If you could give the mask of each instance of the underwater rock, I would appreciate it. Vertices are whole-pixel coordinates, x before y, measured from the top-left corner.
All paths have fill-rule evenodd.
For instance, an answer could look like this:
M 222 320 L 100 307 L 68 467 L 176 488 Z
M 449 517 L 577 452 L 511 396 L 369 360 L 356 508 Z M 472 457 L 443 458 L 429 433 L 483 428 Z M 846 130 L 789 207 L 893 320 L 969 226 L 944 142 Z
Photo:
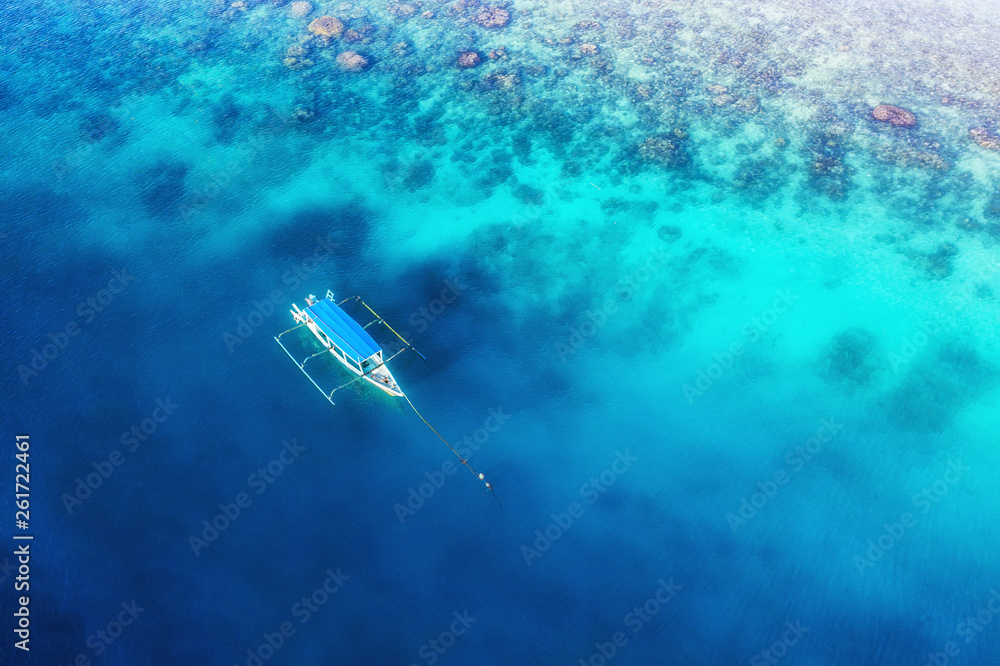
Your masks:
M 365 69 L 368 65 L 367 59 L 356 52 L 352 51 L 345 51 L 337 56 L 336 61 L 338 66 L 344 71 L 359 72 Z
M 490 50 L 487 56 L 489 59 L 494 60 L 504 59 L 507 57 L 506 48 L 504 45 L 495 49 Z
M 584 55 L 594 55 L 598 53 L 598 48 L 596 45 L 589 43 L 585 43 L 580 45 L 580 52 Z
M 723 94 L 715 96 L 711 99 L 713 105 L 718 106 L 726 106 L 732 104 L 736 101 L 736 98 L 731 95 L 727 94 Z
M 760 109 L 759 98 L 755 96 L 751 96 L 749 97 L 741 98 L 734 104 L 735 108 L 745 113 L 755 113 Z
M 487 7 L 478 12 L 474 17 L 473 21 L 482 27 L 494 29 L 503 27 L 507 25 L 510 19 L 510 14 L 508 10 L 497 7 Z
M 474 67 L 481 63 L 482 59 L 478 53 L 474 51 L 467 51 L 461 53 L 458 58 L 457 64 L 459 68 L 466 69 Z
M 329 16 L 321 16 L 310 23 L 308 27 L 309 32 L 322 37 L 333 37 L 338 38 L 342 35 L 344 28 L 343 23 L 335 17 Z
M 883 104 L 875 107 L 871 112 L 872 117 L 877 121 L 886 122 L 894 126 L 901 127 L 912 127 L 916 125 L 917 121 L 916 115 L 905 109 L 891 105 Z
M 706 86 L 706 90 L 713 95 L 720 95 L 728 93 L 729 89 L 725 86 L 717 84 L 711 84 Z
M 303 18 L 312 12 L 313 8 L 311 4 L 303 0 L 298 0 L 291 3 L 289 10 L 289 15 L 293 18 Z
M 970 137 L 981 147 L 992 150 L 1000 150 L 1000 136 L 991 132 L 984 127 L 979 127 L 968 130 Z

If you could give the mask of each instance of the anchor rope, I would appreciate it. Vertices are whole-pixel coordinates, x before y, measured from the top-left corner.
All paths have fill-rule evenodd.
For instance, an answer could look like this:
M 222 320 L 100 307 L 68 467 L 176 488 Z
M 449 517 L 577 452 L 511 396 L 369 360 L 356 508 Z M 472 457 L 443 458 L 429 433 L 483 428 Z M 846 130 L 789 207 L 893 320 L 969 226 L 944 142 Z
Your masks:
M 485 480 L 484 474 L 477 472 L 470 464 L 467 459 L 463 458 L 449 442 L 423 417 L 410 400 L 405 394 L 403 396 L 413 411 L 423 422 L 456 456 L 463 465 L 478 479 L 483 482 L 486 488 L 494 497 L 499 503 L 500 501 L 491 484 Z
M 334 390 L 326 398 L 332 402 L 331 396 L 334 392 L 370 375 L 370 373 L 379 367 L 384 366 L 391 360 L 407 349 L 411 350 L 426 360 L 427 359 L 408 342 L 365 302 L 357 294 L 355 296 L 347 298 L 336 304 L 339 306 L 351 300 L 355 300 L 362 304 L 376 319 L 365 326 L 364 329 L 377 322 L 390 330 L 405 346 L 394 354 L 387 360 L 382 362 L 370 371 Z M 490 483 L 485 479 L 485 475 L 476 471 L 466 458 L 462 457 L 458 452 L 422 415 L 406 395 L 402 395 L 416 415 L 456 456 L 462 465 L 466 467 L 476 478 L 480 480 L 501 506 L 503 506 Z M 286 333 L 299 327 L 295 327 L 284 332 Z M 300 367 L 304 371 L 304 361 Z M 310 376 L 309 379 L 319 388 Z M 328 291 L 328 297 L 332 298 Z

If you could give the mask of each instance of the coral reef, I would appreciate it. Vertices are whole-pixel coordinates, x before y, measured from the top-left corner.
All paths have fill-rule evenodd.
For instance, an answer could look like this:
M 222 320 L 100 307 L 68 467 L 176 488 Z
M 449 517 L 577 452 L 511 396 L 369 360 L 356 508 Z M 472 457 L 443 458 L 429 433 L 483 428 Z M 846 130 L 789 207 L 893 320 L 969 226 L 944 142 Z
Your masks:
M 313 7 L 310 3 L 303 0 L 298 0 L 292 2 L 289 8 L 289 15 L 293 18 L 303 18 L 312 12 Z
M 314 118 L 314 114 L 312 110 L 304 107 L 299 107 L 293 110 L 291 118 L 293 122 L 300 123 L 308 122 Z
M 1000 136 L 983 127 L 978 127 L 969 130 L 970 137 L 981 147 L 992 150 L 1000 150 Z
M 465 69 L 474 67 L 481 63 L 482 59 L 478 53 L 474 51 L 465 51 L 460 54 L 457 61 L 458 68 Z
M 286 50 L 283 64 L 290 69 L 295 70 L 300 70 L 311 66 L 315 63 L 311 59 L 307 58 L 308 53 L 308 49 L 301 45 L 293 45 Z
M 686 166 L 691 161 L 684 146 L 686 134 L 677 130 L 672 134 L 659 135 L 648 138 L 638 145 L 638 155 L 644 159 L 664 167 L 675 168 Z
M 875 371 L 879 368 L 881 358 L 879 341 L 876 335 L 867 329 L 852 327 L 839 332 L 833 338 L 823 360 L 826 367 L 822 373 L 827 380 L 834 382 L 846 382 L 852 386 L 869 384 Z
M 389 12 L 393 15 L 400 18 L 409 18 L 415 15 L 417 11 L 417 7 L 409 3 L 401 3 L 399 4 L 394 4 L 389 6 Z
M 473 20 L 475 23 L 483 27 L 492 29 L 501 28 L 507 25 L 510 20 L 510 12 L 505 9 L 497 7 L 488 7 L 480 10 L 474 15 Z
M 342 35 L 344 28 L 344 24 L 337 18 L 330 16 L 322 16 L 313 20 L 308 27 L 309 32 L 321 37 L 331 37 L 338 38 Z
M 786 184 L 788 179 L 782 167 L 781 159 L 760 157 L 761 158 L 746 158 L 740 162 L 733 178 L 733 186 L 744 199 L 756 203 L 761 203 L 777 192 Z
M 369 64 L 367 59 L 363 56 L 354 51 L 345 51 L 337 56 L 336 61 L 339 68 L 345 71 L 356 72 L 363 71 Z
M 924 257 L 924 268 L 931 277 L 935 279 L 943 279 L 951 275 L 953 269 L 952 264 L 952 260 L 958 253 L 957 248 L 951 243 L 942 243 L 936 251 Z
M 830 119 L 831 121 L 810 133 L 802 149 L 811 159 L 809 182 L 810 186 L 834 201 L 844 200 L 852 184 L 853 169 L 844 162 L 847 152 L 847 141 L 854 130 L 850 125 Z
M 116 132 L 120 129 L 120 124 L 113 118 L 105 114 L 93 114 L 85 117 L 80 126 L 82 136 L 85 141 L 96 142 L 100 141 L 107 136 Z
M 874 120 L 881 122 L 885 122 L 898 127 L 914 127 L 917 123 L 917 117 L 911 112 L 900 107 L 886 104 L 881 104 L 872 109 L 871 115 Z
M 987 202 L 984 207 L 984 215 L 989 218 L 1000 220 L 1000 191 L 995 191 Z
M 142 171 L 136 176 L 136 181 L 141 193 L 141 198 L 148 214 L 153 217 L 164 218 L 175 216 L 180 212 L 179 206 L 186 194 L 185 179 L 189 170 L 187 164 L 169 159 L 163 159 Z
M 673 225 L 665 225 L 657 228 L 657 235 L 660 240 L 667 243 L 672 243 L 679 239 L 684 234 L 680 227 Z

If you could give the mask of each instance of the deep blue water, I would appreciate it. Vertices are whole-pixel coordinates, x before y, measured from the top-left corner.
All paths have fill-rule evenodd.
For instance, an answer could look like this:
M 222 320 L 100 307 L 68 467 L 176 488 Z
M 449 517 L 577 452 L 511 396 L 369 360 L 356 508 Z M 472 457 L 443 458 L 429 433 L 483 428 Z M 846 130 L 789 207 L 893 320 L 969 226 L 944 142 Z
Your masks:
M 995 19 L 988 7 L 835 3 L 312 3 L 245 3 L 24 3 L 0 7 L 0 233 L 4 482 L 1 662 L 12 664 L 591 664 L 992 664 L 1000 662 L 997 451 L 1000 356 L 997 345 L 1000 148 Z M 416 408 L 496 488 L 494 499 L 402 401 L 356 383 L 329 405 L 272 339 L 291 326 L 290 305 L 327 290 L 361 296 L 428 358 L 404 353 L 390 367 Z M 30 522 L 15 524 L 16 435 L 30 436 Z M 14 534 L 31 534 L 29 589 L 18 592 Z M 875 120 L 875 106 L 893 103 L 915 114 L 912 128 Z M 21 595 L 30 594 L 30 653 L 15 646 Z M 351 376 L 320 357 L 307 366 L 326 388 Z M 324 14 L 344 24 L 325 40 L 308 27 Z M 316 347 L 300 330 L 282 338 L 303 357 Z M 343 67 L 345 51 L 366 60 L 358 71 Z M 472 51 L 479 64 L 457 66 Z

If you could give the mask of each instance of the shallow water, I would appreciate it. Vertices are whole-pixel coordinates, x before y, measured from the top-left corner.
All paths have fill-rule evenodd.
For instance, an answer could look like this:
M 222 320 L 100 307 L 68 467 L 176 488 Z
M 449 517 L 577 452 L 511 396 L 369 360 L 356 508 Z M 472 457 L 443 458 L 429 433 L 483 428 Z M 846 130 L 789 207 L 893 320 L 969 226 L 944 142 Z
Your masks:
M 4 432 L 32 437 L 31 653 L 15 648 L 9 613 L 0 652 L 5 664 L 291 664 L 991 664 L 1000 650 L 996 506 L 1000 196 L 1000 92 L 995 13 L 989 3 L 723 2 L 314 3 L 304 19 L 288 3 L 32 3 L 0 7 L 6 47 L 0 54 L 0 248 L 4 261 Z M 496 502 L 404 404 L 355 384 L 330 407 L 272 341 L 291 325 L 288 305 L 325 290 L 363 297 L 424 354 L 394 360 L 393 372 L 418 409 L 495 486 Z M 914 113 L 912 128 L 875 121 L 871 111 L 885 103 Z M 322 14 L 340 19 L 344 32 L 323 44 L 307 27 Z M 345 381 L 345 372 L 316 360 L 315 374 L 328 387 Z M 362 71 L 345 71 L 336 61 L 347 50 L 367 60 Z M 6 536 L 17 532 L 11 503 L 0 519 Z M 5 567 L 5 605 L 14 609 L 13 577 Z M 462 70 L 458 56 L 471 50 L 481 62 Z M 509 12 L 507 25 L 487 29 L 487 20 Z

